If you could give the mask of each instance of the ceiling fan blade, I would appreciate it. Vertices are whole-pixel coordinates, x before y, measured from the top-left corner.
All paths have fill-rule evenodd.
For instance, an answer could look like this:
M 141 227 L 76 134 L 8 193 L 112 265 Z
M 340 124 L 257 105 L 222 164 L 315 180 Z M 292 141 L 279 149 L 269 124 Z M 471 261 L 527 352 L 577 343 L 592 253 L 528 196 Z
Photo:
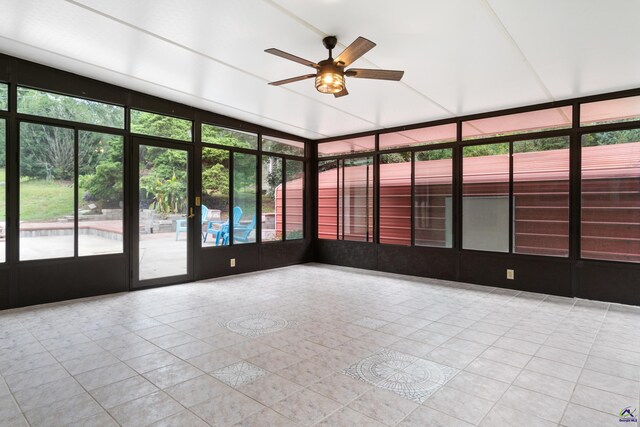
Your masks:
M 349 93 L 346 88 L 345 86 L 344 89 L 341 91 L 337 93 L 334 93 L 334 97 L 337 98 L 348 95 Z
M 313 68 L 319 68 L 319 65 L 313 62 L 275 48 L 265 49 L 265 52 L 296 62 Z
M 392 70 L 370 69 L 361 69 L 353 68 L 345 71 L 345 75 L 351 77 L 360 78 L 375 79 L 388 80 L 399 81 L 403 77 L 404 71 Z
M 351 44 L 336 58 L 335 62 L 342 62 L 344 67 L 348 66 L 374 47 L 377 45 L 364 37 L 359 37 Z
M 314 74 L 309 74 L 305 75 L 299 76 L 272 82 L 268 84 L 271 85 L 277 86 L 290 83 L 307 79 L 312 78 L 313 78 L 317 75 Z

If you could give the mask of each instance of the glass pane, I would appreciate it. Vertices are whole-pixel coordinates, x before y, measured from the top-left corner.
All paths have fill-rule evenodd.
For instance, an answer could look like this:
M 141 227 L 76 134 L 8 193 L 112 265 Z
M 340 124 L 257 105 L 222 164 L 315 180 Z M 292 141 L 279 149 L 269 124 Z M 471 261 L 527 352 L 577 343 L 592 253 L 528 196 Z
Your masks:
M 325 239 L 336 240 L 338 228 L 338 178 L 337 169 L 338 160 L 330 160 L 328 161 L 322 161 L 318 162 L 318 210 L 317 214 L 318 218 L 318 239 Z
M 252 243 L 256 241 L 256 168 L 257 156 L 243 153 L 234 153 L 234 213 L 233 224 L 234 244 Z M 240 211 L 241 216 L 235 214 Z
M 137 110 L 131 110 L 131 132 L 146 135 L 183 141 L 192 141 L 192 122 L 188 120 Z
M 0 110 L 8 110 L 8 85 L 6 84 L 0 83 Z
M 427 145 L 441 143 L 451 142 L 456 141 L 456 123 L 409 130 L 391 133 L 380 134 L 379 139 L 379 150 L 403 147 Z
M 257 134 L 228 129 L 206 124 L 202 124 L 202 142 L 242 148 L 253 149 L 257 150 L 258 146 Z
M 415 246 L 452 247 L 452 193 L 453 189 L 452 180 L 452 149 L 442 149 L 416 152 L 415 156 L 414 177 L 414 210 Z
M 291 240 L 304 238 L 303 232 L 304 204 L 304 164 L 302 161 L 290 160 L 286 160 L 286 239 Z
M 342 238 L 345 240 L 362 241 L 369 242 L 373 241 L 373 157 L 363 157 L 365 158 L 347 159 L 344 160 L 344 169 L 343 174 L 344 184 L 342 189 L 340 210 L 341 218 L 341 226 Z
M 262 150 L 276 153 L 293 155 L 300 156 L 304 156 L 304 148 L 305 146 L 303 142 L 284 139 L 280 138 L 272 137 L 263 137 L 262 142 Z
M 513 173 L 514 233 L 513 252 L 517 253 L 567 257 L 569 252 L 569 136 L 513 142 Z
M 468 121 L 462 123 L 462 136 L 463 140 L 469 140 L 499 136 L 519 134 L 549 130 L 570 128 L 572 124 L 572 106 L 565 106 L 567 107 L 554 108 L 515 114 L 492 117 Z
M 124 107 L 95 101 L 63 95 L 22 87 L 17 87 L 17 109 L 19 113 L 29 114 L 96 125 L 105 126 L 124 129 Z
M 629 97 L 582 104 L 580 105 L 580 126 L 589 126 L 601 124 L 640 120 L 640 96 Z
M 462 233 L 464 249 L 470 249 L 503 252 L 509 252 L 509 143 L 472 146 L 463 148 L 463 228 Z
M 6 245 L 5 241 L 6 237 L 6 161 L 6 124 L 4 119 L 0 119 L 0 262 L 6 262 L 6 257 L 5 253 L 6 249 Z
M 123 137 L 109 134 L 84 131 L 78 131 L 78 154 L 79 172 L 78 183 L 79 187 L 78 196 L 78 256 L 123 253 L 123 208 L 124 204 L 123 191 Z
M 202 153 L 202 204 L 201 208 L 202 230 L 203 235 L 202 246 L 209 246 L 222 245 L 224 241 L 223 236 L 228 233 L 229 207 L 229 151 L 221 149 L 217 149 L 204 147 Z
M 29 123 L 20 123 L 20 183 L 19 194 L 20 204 L 19 208 L 20 230 L 20 260 L 31 260 L 74 256 L 74 171 L 75 167 L 74 154 L 74 133 L 72 129 Z
M 185 237 L 188 232 L 188 224 L 186 220 L 188 208 L 188 189 L 187 151 L 140 145 L 139 150 L 139 279 L 142 280 L 187 274 L 187 241 Z
M 283 166 L 283 162 L 282 158 L 273 156 L 262 156 L 262 174 L 263 180 L 262 203 L 262 241 L 266 242 L 271 241 L 282 240 L 283 230 L 282 231 L 283 207 L 282 198 Z
M 375 148 L 375 136 L 368 136 L 324 143 L 317 144 L 318 150 L 318 157 L 326 157 L 338 155 L 369 151 L 373 151 Z
M 411 245 L 411 152 L 406 152 L 380 155 L 380 177 L 379 190 L 380 204 L 379 221 L 380 243 L 404 245 Z
M 585 258 L 617 261 L 640 262 L 640 129 L 588 134 L 582 137 L 582 165 L 581 257 Z

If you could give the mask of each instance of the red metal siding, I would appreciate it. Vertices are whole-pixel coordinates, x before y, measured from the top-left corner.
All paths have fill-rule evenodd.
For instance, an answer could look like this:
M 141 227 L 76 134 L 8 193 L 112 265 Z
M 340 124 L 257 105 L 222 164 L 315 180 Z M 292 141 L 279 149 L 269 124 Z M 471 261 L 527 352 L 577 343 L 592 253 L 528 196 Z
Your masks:
M 588 258 L 640 262 L 640 142 L 582 148 L 582 256 Z M 515 252 L 548 255 L 565 255 L 568 250 L 568 151 L 519 153 L 518 166 L 514 184 L 515 230 Z M 383 243 L 409 244 L 411 234 L 406 222 L 410 215 L 410 179 L 406 173 L 406 164 L 381 164 L 380 195 L 381 199 L 380 228 Z M 416 243 L 422 240 L 440 245 L 444 240 L 444 211 L 446 198 L 450 196 L 450 160 L 428 161 L 429 175 L 421 178 L 416 171 L 416 203 L 423 197 L 429 207 L 425 217 L 416 216 Z M 504 162 L 503 156 L 465 158 L 465 195 L 501 194 L 508 197 L 508 174 L 496 172 L 496 163 Z M 336 170 L 319 173 L 318 216 L 318 237 L 335 239 L 337 226 L 336 217 L 338 211 L 337 202 Z M 347 197 L 359 197 L 364 194 L 365 166 L 348 167 L 351 189 Z

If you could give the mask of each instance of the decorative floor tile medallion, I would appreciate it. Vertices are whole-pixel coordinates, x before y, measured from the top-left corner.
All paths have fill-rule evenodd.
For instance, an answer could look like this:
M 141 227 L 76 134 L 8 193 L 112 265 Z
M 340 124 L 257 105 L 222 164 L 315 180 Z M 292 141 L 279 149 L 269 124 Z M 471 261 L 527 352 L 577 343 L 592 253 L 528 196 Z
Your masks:
M 286 328 L 290 325 L 288 321 L 279 317 L 269 315 L 265 313 L 257 313 L 233 319 L 225 323 L 224 326 L 228 329 L 244 336 L 252 338 L 262 336 L 279 331 Z
M 236 363 L 212 372 L 211 375 L 233 387 L 237 387 L 251 382 L 267 374 L 267 372 L 261 368 L 245 361 Z
M 382 350 L 361 360 L 344 371 L 348 375 L 397 394 L 418 403 L 422 403 L 431 395 L 457 373 L 457 369 L 449 367 L 392 350 Z

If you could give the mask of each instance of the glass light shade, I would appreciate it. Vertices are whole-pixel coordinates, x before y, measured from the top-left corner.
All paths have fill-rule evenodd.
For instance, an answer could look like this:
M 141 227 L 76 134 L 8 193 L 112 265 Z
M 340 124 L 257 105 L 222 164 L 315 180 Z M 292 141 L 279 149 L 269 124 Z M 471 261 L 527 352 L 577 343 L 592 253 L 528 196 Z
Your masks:
M 315 81 L 315 86 L 318 91 L 322 93 L 332 94 L 340 92 L 344 89 L 345 83 L 344 79 L 344 75 L 338 73 L 326 72 L 317 75 Z

